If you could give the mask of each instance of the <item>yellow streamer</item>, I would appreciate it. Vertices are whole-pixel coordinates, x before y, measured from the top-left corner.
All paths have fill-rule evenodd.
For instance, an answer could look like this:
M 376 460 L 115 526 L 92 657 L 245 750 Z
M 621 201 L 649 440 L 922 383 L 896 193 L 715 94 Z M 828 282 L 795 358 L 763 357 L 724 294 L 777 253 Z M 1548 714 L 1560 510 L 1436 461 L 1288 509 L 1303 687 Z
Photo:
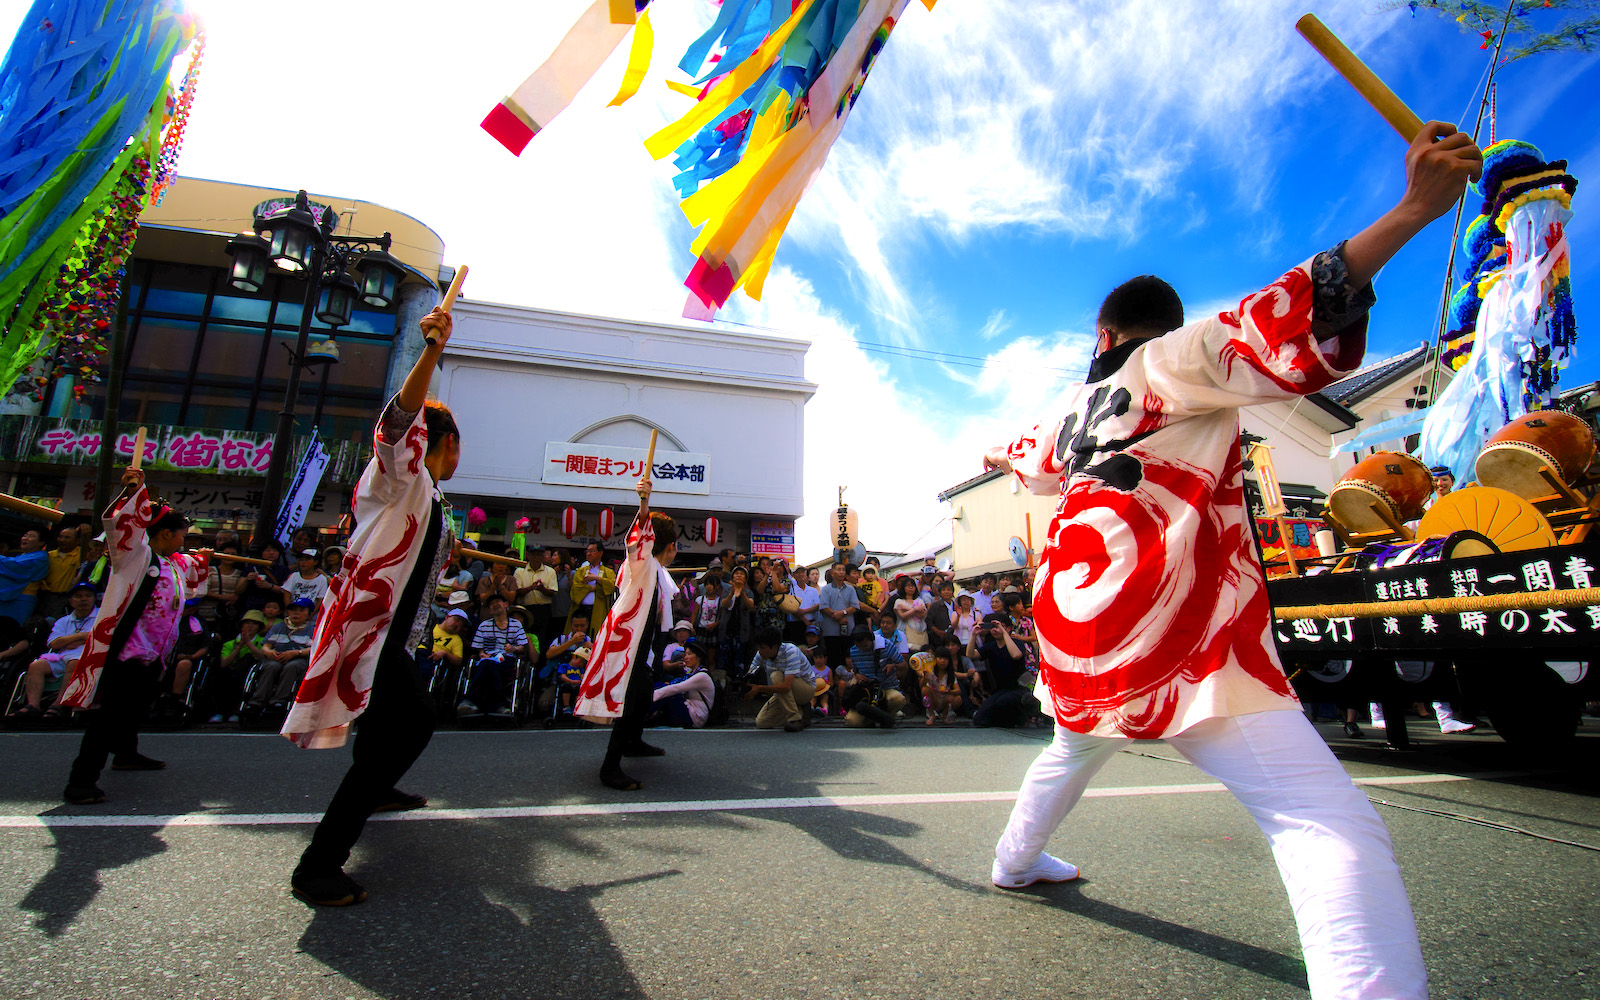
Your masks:
M 637 93 L 648 71 L 653 49 L 653 30 L 651 26 L 648 9 L 639 15 L 634 32 L 627 68 L 618 92 L 607 106 L 614 107 L 623 104 Z
M 634 24 L 636 20 L 636 9 L 633 0 L 609 0 L 609 12 L 611 24 Z
M 694 98 L 698 98 L 703 88 L 704 87 L 678 81 L 668 80 L 665 83 L 668 88 L 681 94 Z
M 672 153 L 676 148 L 710 122 L 751 85 L 770 67 L 798 24 L 816 0 L 802 0 L 781 27 L 767 38 L 753 55 L 731 71 L 681 119 L 657 132 L 645 141 L 646 148 L 653 158 L 660 159 Z

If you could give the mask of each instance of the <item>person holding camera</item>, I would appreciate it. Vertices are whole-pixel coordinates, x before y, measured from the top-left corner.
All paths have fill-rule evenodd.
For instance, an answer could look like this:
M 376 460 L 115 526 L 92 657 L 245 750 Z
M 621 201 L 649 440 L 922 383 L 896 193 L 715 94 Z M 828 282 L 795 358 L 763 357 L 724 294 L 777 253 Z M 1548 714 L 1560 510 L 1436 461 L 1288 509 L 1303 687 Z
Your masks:
M 896 725 L 896 714 L 906 705 L 906 698 L 900 688 L 900 678 L 894 667 L 883 663 L 883 649 L 877 645 L 877 632 L 867 632 L 859 635 L 851 651 L 849 674 L 837 679 L 843 688 L 841 704 L 845 714 L 845 725 L 854 728 L 878 727 L 893 729 Z

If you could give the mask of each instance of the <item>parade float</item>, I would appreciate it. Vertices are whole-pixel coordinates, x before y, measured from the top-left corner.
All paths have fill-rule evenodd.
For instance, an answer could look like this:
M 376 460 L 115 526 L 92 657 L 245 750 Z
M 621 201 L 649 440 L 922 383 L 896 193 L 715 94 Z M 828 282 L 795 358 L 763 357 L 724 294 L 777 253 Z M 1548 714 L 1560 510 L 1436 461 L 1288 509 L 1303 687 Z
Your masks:
M 1379 450 L 1357 461 L 1330 493 L 1316 557 L 1267 561 L 1279 651 L 1307 700 L 1351 703 L 1386 697 L 1424 702 L 1454 689 L 1491 720 L 1502 737 L 1516 744 L 1554 748 L 1572 737 L 1583 702 L 1600 691 L 1591 660 L 1600 628 L 1600 480 L 1590 394 L 1560 396 L 1557 383 L 1576 341 L 1567 234 L 1577 182 L 1565 164 L 1526 142 L 1510 139 L 1486 144 L 1484 172 L 1462 201 L 1471 219 L 1450 248 L 1454 285 L 1435 350 L 1457 374 L 1430 407 L 1367 430 L 1342 450 L 1366 451 L 1372 445 L 1410 438 L 1416 454 Z M 1281 508 L 1269 459 L 1255 468 L 1269 514 Z M 1389 93 L 1373 102 L 1404 135 L 1402 105 Z M 1434 499 L 1432 469 L 1447 468 L 1460 487 Z M 1503 44 L 1514 10 L 1484 34 L 1484 47 Z M 1330 54 L 1329 59 L 1370 99 L 1375 78 L 1363 81 Z M 1493 73 L 1489 74 L 1483 102 L 1492 102 Z

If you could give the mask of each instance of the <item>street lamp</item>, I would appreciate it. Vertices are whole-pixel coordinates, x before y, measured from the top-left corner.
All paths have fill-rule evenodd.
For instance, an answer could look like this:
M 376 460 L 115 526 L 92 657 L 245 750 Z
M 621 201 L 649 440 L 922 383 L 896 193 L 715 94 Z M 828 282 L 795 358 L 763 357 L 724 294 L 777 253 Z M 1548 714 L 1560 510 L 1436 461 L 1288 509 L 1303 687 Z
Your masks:
M 325 208 L 320 221 L 312 210 L 306 191 L 300 190 L 292 204 L 255 219 L 255 233 L 242 233 L 227 242 L 232 262 L 229 284 L 243 292 L 258 293 L 264 285 L 268 265 L 305 280 L 306 287 L 296 345 L 291 361 L 282 408 L 279 414 L 255 528 L 257 546 L 274 537 L 288 455 L 293 439 L 293 416 L 302 368 L 338 362 L 338 348 L 332 337 L 308 347 L 312 315 L 334 329 L 349 324 L 356 299 L 373 308 L 386 309 L 394 300 L 405 269 L 389 252 L 393 237 L 387 231 L 381 238 L 335 236 L 335 213 Z M 349 273 L 353 268 L 360 282 Z

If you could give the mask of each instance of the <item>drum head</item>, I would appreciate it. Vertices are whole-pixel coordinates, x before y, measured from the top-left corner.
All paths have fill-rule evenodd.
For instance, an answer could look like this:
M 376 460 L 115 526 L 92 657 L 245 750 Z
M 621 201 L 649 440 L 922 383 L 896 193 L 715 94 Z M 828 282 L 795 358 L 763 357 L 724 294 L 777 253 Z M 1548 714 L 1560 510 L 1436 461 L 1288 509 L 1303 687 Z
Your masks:
M 1541 465 L 1549 465 L 1560 479 L 1563 475 L 1561 467 L 1551 455 L 1523 442 L 1509 441 L 1489 446 L 1478 456 L 1475 467 L 1478 480 L 1482 485 L 1506 490 L 1526 499 L 1535 500 L 1550 496 L 1557 491 L 1539 473 Z
M 1387 524 L 1376 511 L 1375 505 L 1386 506 L 1393 512 L 1393 502 L 1378 488 L 1365 482 L 1345 481 L 1337 485 L 1329 497 L 1328 508 L 1338 522 L 1351 532 L 1362 533 L 1387 530 Z
M 1456 490 L 1436 501 L 1419 523 L 1417 534 L 1421 536 L 1448 535 L 1458 531 L 1476 532 L 1502 552 L 1511 552 L 1556 545 L 1556 537 L 1547 519 L 1525 499 L 1508 491 L 1485 486 L 1478 486 Z

